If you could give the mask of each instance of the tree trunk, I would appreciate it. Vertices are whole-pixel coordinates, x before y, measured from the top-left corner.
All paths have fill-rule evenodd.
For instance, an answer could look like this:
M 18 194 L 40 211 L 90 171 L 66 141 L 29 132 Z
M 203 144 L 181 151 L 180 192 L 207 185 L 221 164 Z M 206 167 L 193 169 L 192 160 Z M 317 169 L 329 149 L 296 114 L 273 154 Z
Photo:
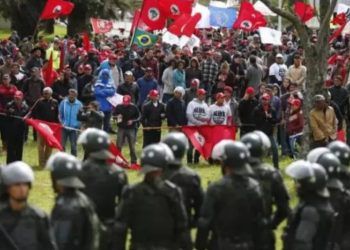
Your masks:
M 73 36 L 84 31 L 88 31 L 89 29 L 89 21 L 86 14 L 87 10 L 85 4 L 81 4 L 77 3 L 76 2 L 74 10 L 68 18 L 68 22 L 67 33 L 69 36 Z

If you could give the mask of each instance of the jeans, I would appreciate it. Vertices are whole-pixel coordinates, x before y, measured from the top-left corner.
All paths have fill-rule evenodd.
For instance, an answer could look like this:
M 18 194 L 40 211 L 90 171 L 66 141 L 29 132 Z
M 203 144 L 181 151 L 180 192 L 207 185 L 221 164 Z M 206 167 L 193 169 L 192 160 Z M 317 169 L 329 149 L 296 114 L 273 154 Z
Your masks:
M 103 126 L 103 130 L 108 133 L 109 133 L 111 129 L 110 125 L 111 115 L 112 117 L 112 112 L 110 111 L 104 111 L 103 114 L 104 112 Z
M 278 125 L 278 134 L 281 147 L 282 153 L 282 155 L 288 155 L 290 150 L 289 146 L 288 148 L 287 137 L 286 130 L 284 125 L 280 125 L 279 127 Z
M 71 147 L 71 153 L 72 155 L 77 156 L 77 145 L 78 131 L 74 130 L 67 129 L 63 128 L 62 133 L 62 145 L 65 152 L 66 148 L 66 143 L 68 139 L 69 139 Z
M 269 137 L 271 144 L 272 156 L 273 164 L 276 169 L 279 169 L 279 160 L 278 149 L 276 141 L 273 135 L 270 135 Z
M 144 130 L 143 133 L 143 148 L 151 144 L 160 142 L 161 138 L 161 130 Z
M 136 152 L 135 148 L 136 138 L 135 128 L 128 128 L 130 129 L 124 128 L 118 128 L 117 141 L 117 146 L 120 151 L 121 151 L 125 141 L 126 139 L 129 146 L 131 161 L 132 165 L 133 164 L 137 162 Z

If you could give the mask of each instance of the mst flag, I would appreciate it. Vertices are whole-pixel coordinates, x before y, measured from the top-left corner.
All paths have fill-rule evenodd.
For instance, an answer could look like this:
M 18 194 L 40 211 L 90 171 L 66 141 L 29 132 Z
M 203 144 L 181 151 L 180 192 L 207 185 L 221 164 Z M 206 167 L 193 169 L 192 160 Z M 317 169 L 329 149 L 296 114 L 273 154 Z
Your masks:
M 138 46 L 143 48 L 145 47 L 149 47 L 153 45 L 157 42 L 158 36 L 148 32 L 138 29 L 136 29 L 135 32 L 133 39 L 133 44 L 137 44 Z
M 42 20 L 54 19 L 62 16 L 69 15 L 72 11 L 74 7 L 74 4 L 70 2 L 61 0 L 48 0 L 41 14 L 39 19 Z
M 43 79 L 45 83 L 46 86 L 51 86 L 53 83 L 55 79 L 55 76 L 53 66 L 53 57 L 52 53 L 54 52 L 51 52 L 50 57 L 48 61 L 47 66 L 45 69 L 42 69 Z
M 165 15 L 168 18 L 176 19 L 178 17 L 183 14 L 191 14 L 192 10 L 192 8 L 193 0 L 159 0 L 159 5 L 161 9 L 161 10 Z
M 243 1 L 240 8 L 239 15 L 233 26 L 234 29 L 239 29 L 250 32 L 255 30 L 259 28 L 259 27 L 263 27 L 266 26 L 267 22 L 264 16 L 258 11 L 256 11 L 251 3 L 246 1 Z
M 235 8 L 229 7 L 230 8 L 225 8 L 213 6 L 209 5 L 210 17 L 210 24 L 211 26 L 220 27 L 232 28 L 233 25 L 237 17 L 237 13 Z
M 236 133 L 236 129 L 234 126 L 214 125 L 216 126 L 205 125 L 203 126 L 186 126 L 182 127 L 182 132 L 186 134 L 189 139 L 196 150 L 207 160 L 211 155 L 212 150 L 215 145 L 219 142 L 224 139 L 230 139 L 235 140 Z
M 148 27 L 149 31 L 156 30 L 160 30 L 164 28 L 166 24 L 166 18 L 165 14 L 161 11 L 158 0 L 144 0 L 143 3 L 142 9 L 140 11 L 140 21 L 142 20 Z
M 48 146 L 55 148 L 61 151 L 63 150 L 63 148 L 61 144 L 61 135 L 62 125 L 58 123 L 52 123 L 40 120 L 27 118 L 25 121 L 28 125 L 33 127 L 45 140 Z
M 111 31 L 113 27 L 113 22 L 110 20 L 101 19 L 95 18 L 90 18 L 90 22 L 92 26 L 93 32 L 96 34 L 102 34 L 107 33 Z
M 115 144 L 113 143 L 111 143 L 109 149 L 110 153 L 115 157 L 114 159 L 110 159 L 110 162 L 114 163 L 123 168 L 137 170 L 141 169 L 140 168 L 140 166 L 136 164 L 132 164 L 130 165 L 126 159 L 122 154 Z
M 300 19 L 303 23 L 305 23 L 309 20 L 314 16 L 314 11 L 313 7 L 309 4 L 307 4 L 299 1 L 294 4 L 294 10 L 296 14 Z

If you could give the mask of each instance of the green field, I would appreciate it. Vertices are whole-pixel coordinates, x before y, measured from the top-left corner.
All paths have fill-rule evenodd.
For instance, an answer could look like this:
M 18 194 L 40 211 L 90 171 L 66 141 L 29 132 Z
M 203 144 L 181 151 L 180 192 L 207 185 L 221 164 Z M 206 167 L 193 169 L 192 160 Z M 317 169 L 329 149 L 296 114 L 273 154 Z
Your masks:
M 38 164 L 38 156 L 36 143 L 30 135 L 29 140 L 25 145 L 24 152 L 24 158 L 23 160 L 33 167 L 35 171 L 35 181 L 30 198 L 30 202 L 50 213 L 54 200 L 54 194 L 51 187 L 51 181 L 49 177 L 49 173 L 47 170 L 39 169 Z M 205 161 L 201 160 L 200 164 L 190 166 L 198 172 L 202 179 L 202 184 L 205 190 L 209 183 L 221 178 L 221 172 L 219 166 L 209 166 Z M 140 180 L 141 178 L 136 171 L 128 170 L 129 183 L 134 183 Z M 142 144 L 142 133 L 138 132 L 137 151 L 137 155 L 140 156 Z M 285 179 L 289 192 L 293 195 L 293 187 L 292 180 L 286 177 Z M 290 162 L 290 160 L 285 158 L 281 160 L 281 166 L 283 170 Z M 0 154 L 0 163 L 4 164 L 6 161 L 5 153 Z M 128 159 L 129 157 L 128 147 L 124 147 L 123 152 Z M 278 239 L 282 231 L 283 224 L 277 231 Z M 277 241 L 278 249 L 282 249 L 280 240 Z M 79 147 L 79 157 L 82 158 L 82 152 Z M 291 204 L 296 202 L 294 195 Z M 115 136 L 112 137 L 113 141 L 115 141 Z

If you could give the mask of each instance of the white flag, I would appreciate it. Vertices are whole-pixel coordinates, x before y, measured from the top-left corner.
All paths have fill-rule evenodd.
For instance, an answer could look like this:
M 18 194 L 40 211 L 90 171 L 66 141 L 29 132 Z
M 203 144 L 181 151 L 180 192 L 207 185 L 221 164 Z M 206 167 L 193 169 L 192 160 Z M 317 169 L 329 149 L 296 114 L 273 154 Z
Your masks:
M 265 16 L 278 16 L 268 8 L 263 2 L 259 1 L 257 1 L 254 5 L 254 9 L 258 11 Z
M 281 40 L 282 32 L 280 31 L 265 27 L 260 27 L 259 30 L 261 41 L 264 44 L 281 45 L 282 45 Z
M 164 34 L 163 32 L 162 41 L 164 43 L 166 43 L 172 45 L 178 45 L 178 46 L 180 45 L 180 41 L 179 37 L 175 35 L 168 31 L 167 30 Z
M 196 28 L 209 28 L 211 27 L 210 22 L 210 12 L 208 8 L 208 7 L 205 6 L 198 3 L 197 3 L 193 9 L 192 10 L 192 16 L 197 13 L 199 13 L 201 14 L 201 18 L 199 22 L 197 23 Z

